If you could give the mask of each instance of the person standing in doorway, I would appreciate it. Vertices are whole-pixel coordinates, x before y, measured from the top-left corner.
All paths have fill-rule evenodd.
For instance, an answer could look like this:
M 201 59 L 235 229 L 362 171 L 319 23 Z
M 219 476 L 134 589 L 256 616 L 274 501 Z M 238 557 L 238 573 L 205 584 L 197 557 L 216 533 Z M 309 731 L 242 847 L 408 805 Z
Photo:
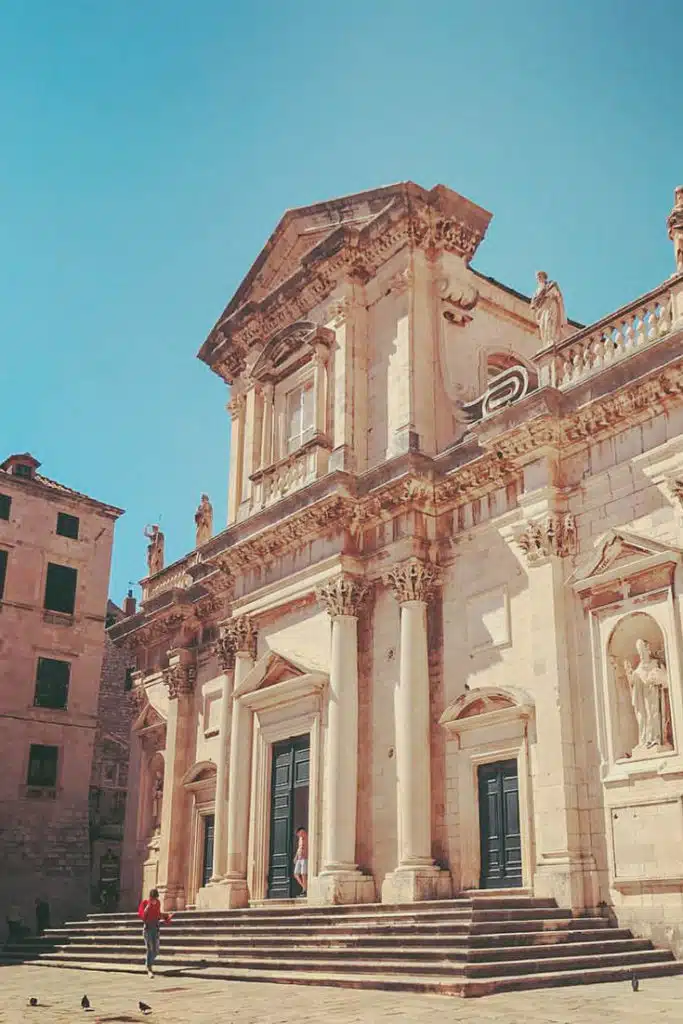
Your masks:
M 296 829 L 297 844 L 294 862 L 294 875 L 295 879 L 303 891 L 304 896 L 307 892 L 308 854 L 308 844 L 306 828 L 300 827 Z
M 143 934 L 146 950 L 146 963 L 147 973 L 150 978 L 154 977 L 154 963 L 159 954 L 160 944 L 160 922 L 171 923 L 171 915 L 162 913 L 158 890 L 152 888 L 148 899 L 142 901 L 138 909 L 138 915 L 143 921 Z

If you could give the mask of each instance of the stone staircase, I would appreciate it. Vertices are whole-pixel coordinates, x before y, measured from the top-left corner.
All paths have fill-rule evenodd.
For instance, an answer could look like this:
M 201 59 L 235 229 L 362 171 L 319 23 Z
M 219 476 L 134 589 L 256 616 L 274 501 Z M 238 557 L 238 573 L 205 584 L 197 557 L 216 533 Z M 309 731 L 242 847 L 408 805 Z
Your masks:
M 426 992 L 474 997 L 496 991 L 615 981 L 683 973 L 683 963 L 675 960 L 672 953 L 615 926 L 606 916 L 573 916 L 553 901 L 522 894 L 476 892 L 453 900 L 398 906 L 372 905 L 314 908 L 302 903 L 253 907 L 243 911 L 180 911 L 162 934 L 162 951 L 156 966 L 159 974 L 238 980 Z M 131 972 L 145 971 L 140 919 L 134 914 L 97 915 L 48 931 L 43 939 L 27 940 L 2 952 L 1 962 L 31 962 L 65 968 Z

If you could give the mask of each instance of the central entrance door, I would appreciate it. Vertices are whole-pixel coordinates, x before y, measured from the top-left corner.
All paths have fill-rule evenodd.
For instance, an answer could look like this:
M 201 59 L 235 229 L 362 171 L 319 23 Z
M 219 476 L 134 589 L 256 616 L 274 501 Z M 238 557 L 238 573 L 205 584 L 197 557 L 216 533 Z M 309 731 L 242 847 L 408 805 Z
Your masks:
M 203 847 L 202 870 L 202 886 L 206 886 L 212 876 L 213 866 L 215 818 L 213 814 L 208 814 L 203 816 Z
M 301 736 L 278 743 L 273 746 L 271 797 L 270 846 L 267 898 L 288 898 L 301 894 L 302 890 L 293 878 L 293 860 L 296 847 L 295 830 L 300 827 L 308 829 L 308 820 L 310 749 L 310 735 Z
M 517 887 L 522 886 L 522 870 L 519 802 L 518 769 L 516 759 L 479 766 L 478 774 L 481 850 L 481 874 L 480 885 L 482 889 Z

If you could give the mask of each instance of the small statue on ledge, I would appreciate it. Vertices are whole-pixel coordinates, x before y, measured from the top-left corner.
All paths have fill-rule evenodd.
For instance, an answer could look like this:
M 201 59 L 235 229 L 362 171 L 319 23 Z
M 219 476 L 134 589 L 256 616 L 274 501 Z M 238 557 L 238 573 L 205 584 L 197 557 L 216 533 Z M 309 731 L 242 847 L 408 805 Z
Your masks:
M 202 494 L 200 503 L 195 513 L 196 533 L 196 547 L 199 547 L 206 543 L 213 536 L 213 509 L 211 503 L 207 494 Z
M 679 186 L 675 190 L 674 206 L 667 220 L 668 234 L 674 245 L 676 268 L 675 274 L 683 272 L 683 186 Z
M 144 535 L 150 542 L 147 549 L 147 555 L 148 575 L 151 576 L 161 571 L 164 566 L 164 535 L 161 531 L 159 525 L 155 524 L 150 526 L 145 527 Z
M 557 282 L 549 280 L 546 271 L 537 271 L 537 288 L 531 300 L 531 308 L 535 315 L 538 325 L 541 342 L 545 345 L 557 344 L 565 336 L 568 323 L 562 294 Z

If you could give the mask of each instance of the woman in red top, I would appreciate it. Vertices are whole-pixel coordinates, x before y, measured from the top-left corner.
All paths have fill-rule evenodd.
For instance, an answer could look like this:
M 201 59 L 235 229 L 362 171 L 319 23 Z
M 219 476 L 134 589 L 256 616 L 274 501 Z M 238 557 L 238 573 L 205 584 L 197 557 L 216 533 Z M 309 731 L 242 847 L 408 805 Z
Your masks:
M 162 913 L 158 890 L 152 889 L 147 900 L 142 901 L 137 912 L 143 921 L 143 936 L 146 948 L 146 965 L 149 978 L 154 977 L 153 965 L 159 954 L 160 942 L 160 924 L 162 920 L 166 923 L 171 922 L 171 915 Z

